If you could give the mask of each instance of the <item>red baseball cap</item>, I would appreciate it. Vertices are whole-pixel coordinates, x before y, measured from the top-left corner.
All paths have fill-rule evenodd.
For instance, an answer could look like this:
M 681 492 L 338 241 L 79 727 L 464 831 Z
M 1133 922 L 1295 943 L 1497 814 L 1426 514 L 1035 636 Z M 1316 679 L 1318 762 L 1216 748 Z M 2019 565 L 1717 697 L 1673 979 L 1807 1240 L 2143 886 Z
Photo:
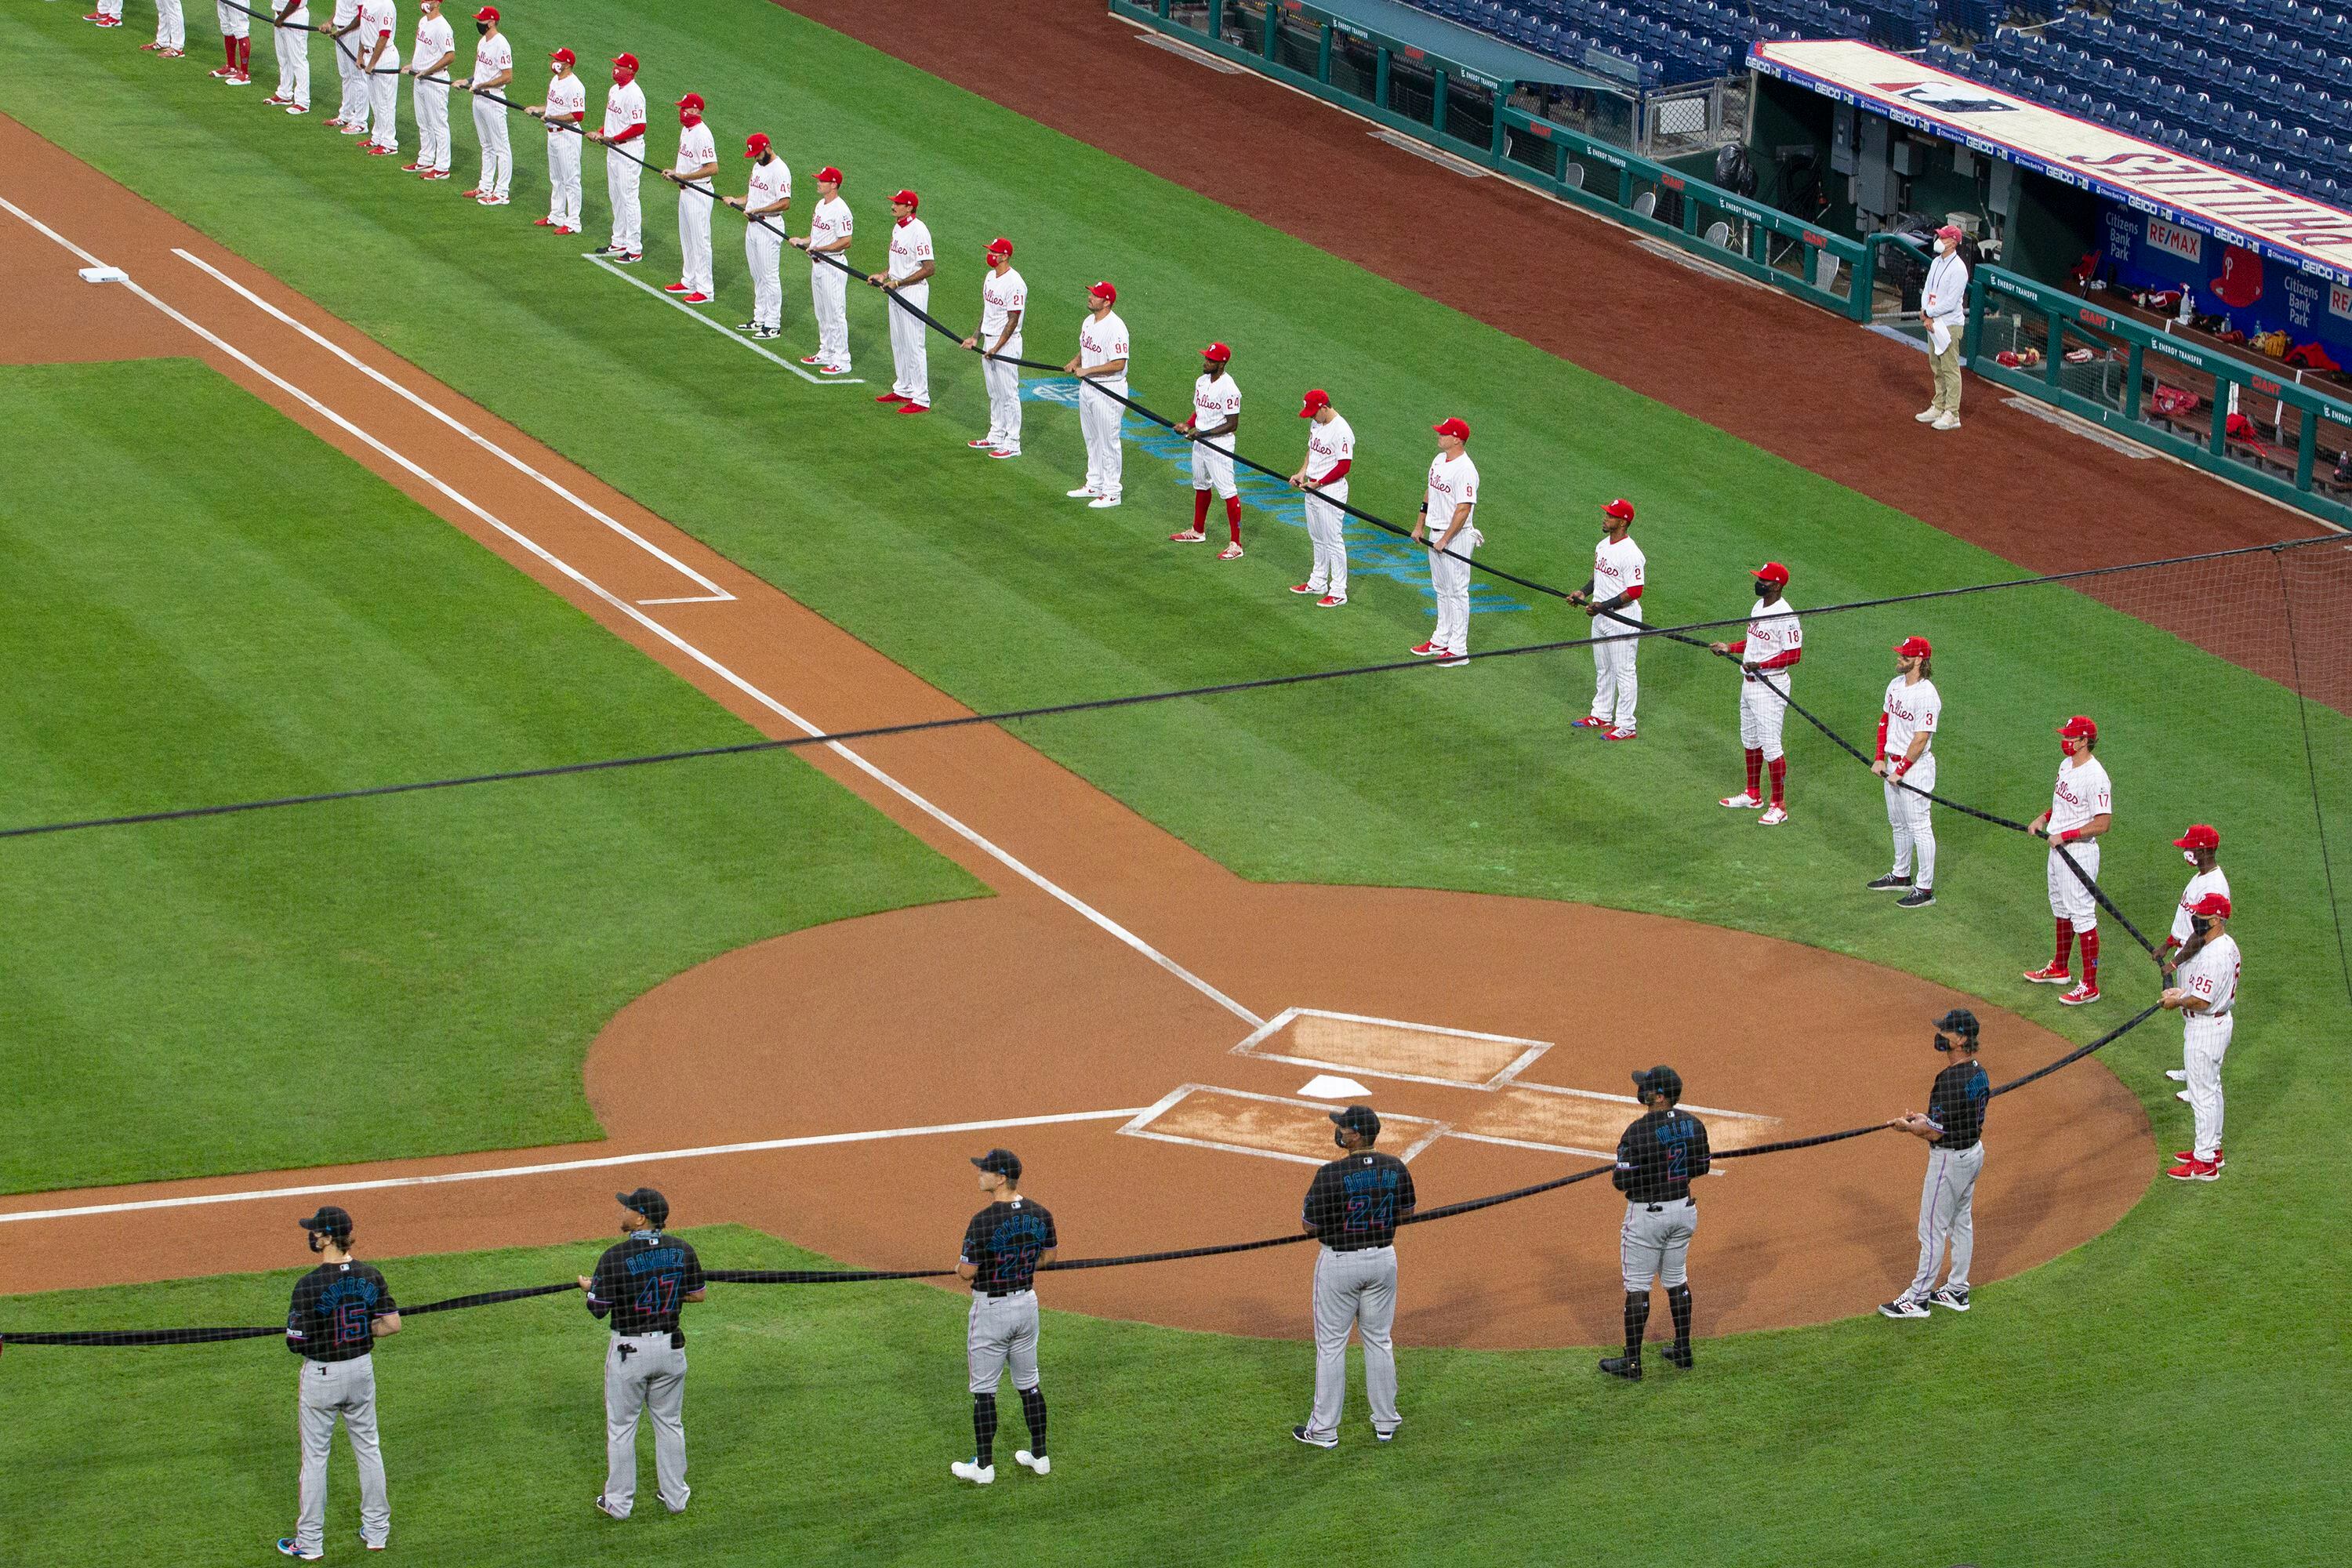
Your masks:
M 1327 392 L 1319 388 L 1308 390 L 1304 395 L 1303 404 L 1298 417 L 1310 418 L 1318 411 L 1330 405 L 1330 397 Z
M 2217 892 L 2209 892 L 2189 908 L 2189 912 L 2197 916 L 2228 918 L 2231 912 L 2231 902 L 2226 895 Z
M 2220 843 L 2218 832 L 2212 826 L 2200 824 L 2189 826 L 2182 837 L 2173 841 L 2174 847 L 2185 849 L 2217 849 Z
M 1928 640 L 1921 637 L 1911 636 L 1894 645 L 1894 651 L 1901 658 L 1927 658 L 1932 656 L 1932 647 Z
M 771 139 L 766 133 L 754 132 L 748 136 L 745 144 L 746 150 L 744 154 L 745 158 L 754 158 L 761 153 L 770 150 L 772 146 Z
M 1790 582 L 1790 574 L 1787 568 L 1779 563 L 1769 562 L 1762 567 L 1750 574 L 1759 581 L 1784 586 Z
M 1090 295 L 1099 297 L 1115 305 L 1118 298 L 1118 292 L 1114 285 L 1106 280 L 1091 285 L 1088 291 Z
M 1432 427 L 1433 433 L 1442 436 L 1448 436 L 1465 441 L 1470 437 L 1471 432 L 1469 426 L 1458 417 L 1449 417 Z
M 1937 228 L 1935 232 L 1936 237 L 1958 242 L 1964 237 L 1964 232 L 1958 226 L 1948 224 Z
M 819 183 L 829 183 L 839 186 L 843 182 L 842 173 L 836 168 L 829 165 L 819 170 L 815 177 Z
M 494 6 L 484 6 L 475 13 L 472 19 L 481 22 L 495 23 L 500 19 L 500 13 Z
M 559 61 L 567 65 L 576 64 L 576 57 L 572 49 L 565 47 L 561 47 L 551 52 L 549 58 L 552 61 Z
M 1633 505 L 1629 500 L 1621 497 L 1613 500 L 1603 508 L 1604 515 L 1612 519 L 1629 522 L 1634 520 L 1635 513 Z
M 698 111 L 706 107 L 705 101 L 700 94 L 694 92 L 689 92 L 677 101 L 676 107 L 682 109 L 691 108 Z
M 902 189 L 892 195 L 890 202 L 907 205 L 911 210 L 919 206 L 919 196 L 911 190 Z
M 985 253 L 991 257 L 1007 257 L 1013 253 L 1013 244 L 1009 238 L 999 237 L 991 241 Z
M 1220 342 L 1212 342 L 1202 351 L 1202 356 L 1205 360 L 1222 364 L 1230 362 L 1232 352 L 1229 347 Z
M 2062 738 L 2075 739 L 2086 738 L 2095 740 L 2097 736 L 2097 727 L 2095 721 L 2087 716 L 2076 715 L 2069 718 L 2056 731 Z
M 640 68 L 638 59 L 632 53 L 625 52 L 612 59 L 611 63 L 635 72 Z

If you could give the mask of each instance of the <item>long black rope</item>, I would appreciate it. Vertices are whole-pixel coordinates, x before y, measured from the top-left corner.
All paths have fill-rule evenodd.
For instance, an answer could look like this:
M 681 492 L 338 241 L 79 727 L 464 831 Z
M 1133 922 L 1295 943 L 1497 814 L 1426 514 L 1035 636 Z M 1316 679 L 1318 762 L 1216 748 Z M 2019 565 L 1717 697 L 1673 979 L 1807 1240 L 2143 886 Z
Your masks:
M 0 1343 L 11 1345 L 134 1347 L 215 1342 L 283 1335 L 283 1325 L 157 1330 L 51 1331 L 0 1334 Z M 1233 1255 L 1301 1244 L 1317 1238 L 1303 1229 L 1295 1234 L 1182 1248 L 1049 1262 L 1041 1266 L 1041 1273 L 1129 1267 Z M 705 1270 L 709 1281 L 753 1285 L 839 1284 L 943 1279 L 956 1273 L 952 1268 L 899 1270 Z M 1588 1166 L 1546 1181 L 1415 1213 L 1399 1221 L 1400 1226 L 1432 1223 L 1488 1209 L 1574 1185 L 1614 1172 L 1612 1163 Z M 2092 1055 L 2151 1018 L 2161 1007 L 2153 1003 L 2123 1024 L 2037 1069 L 1990 1090 L 1995 1097 L 2011 1093 Z M 1885 1123 L 1873 1123 L 1833 1131 L 1716 1152 L 1715 1159 L 1746 1158 L 1806 1150 L 1886 1131 Z M 404 1318 L 577 1290 L 574 1281 L 484 1292 L 402 1310 Z

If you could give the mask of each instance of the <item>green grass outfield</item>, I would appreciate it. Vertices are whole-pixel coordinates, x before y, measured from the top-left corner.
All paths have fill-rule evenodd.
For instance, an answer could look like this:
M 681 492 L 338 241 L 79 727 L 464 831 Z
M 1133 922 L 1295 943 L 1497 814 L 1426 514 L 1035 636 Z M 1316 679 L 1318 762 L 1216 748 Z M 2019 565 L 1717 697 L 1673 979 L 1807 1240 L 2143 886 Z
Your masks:
M 0 994 L 7 996 L 0 1046 L 19 1068 L 0 1076 L 0 1187 L 15 1191 L 595 1138 L 579 1069 L 594 1032 L 634 995 L 703 958 L 803 925 L 977 890 L 971 879 L 802 762 L 767 756 L 694 771 L 641 770 L 227 818 L 18 839 L 0 847 Z M 9 579 L 0 626 L 0 826 L 123 813 L 753 738 L 749 727 L 334 449 L 196 362 L 173 360 L 0 369 L 0 419 L 17 455 L 0 495 L 0 550 Z
M 1938 642 L 1945 788 L 2019 818 L 2045 801 L 2059 716 L 2097 713 L 2122 808 L 2105 880 L 2136 919 L 2161 921 L 2186 870 L 2164 842 L 2192 818 L 2219 821 L 2244 910 L 2248 1004 L 2231 1069 L 2232 1171 L 2219 1185 L 2160 1189 L 2096 1243 L 1981 1296 L 1977 1314 L 1928 1326 L 1863 1321 L 1712 1344 L 1705 1378 L 1599 1391 L 1581 1357 L 1419 1356 L 1406 1447 L 1293 1456 L 1301 1352 L 1101 1324 L 1055 1323 L 1051 1376 L 1076 1384 L 1058 1447 L 1077 1502 L 948 1493 L 937 1468 L 960 1452 L 951 1300 L 918 1352 L 888 1295 L 774 1299 L 780 1321 L 841 1312 L 836 1340 L 745 1368 L 746 1388 L 815 1388 L 812 1398 L 756 1401 L 755 1466 L 697 1552 L 754 1560 L 857 1537 L 863 1555 L 1295 1561 L 1309 1553 L 1627 1563 L 2138 1563 L 2177 1552 L 2234 1564 L 2323 1561 L 2347 1506 L 2300 1483 L 2347 1463 L 2340 1218 L 2347 1162 L 2323 1123 L 2347 1097 L 2344 1014 L 2291 700 L 2276 689 L 2059 589 L 1814 623 L 1798 693 L 1867 736 L 1893 637 L 1916 629 Z M 933 351 L 940 413 L 923 422 L 878 416 L 856 390 L 810 387 L 577 258 L 528 223 L 545 185 L 530 128 L 519 125 L 517 205 L 478 210 L 52 7 L 16 10 L 0 104 L 969 702 L 987 708 L 1391 658 L 1427 633 L 1425 592 L 1366 578 L 1345 613 L 1313 613 L 1280 590 L 1305 570 L 1305 539 L 1260 522 L 1246 560 L 1224 567 L 1160 542 L 1190 511 L 1174 469 L 1131 453 L 1128 506 L 1106 515 L 1062 499 L 1080 463 L 1068 411 L 1033 405 L 1024 462 L 990 464 L 961 447 L 985 417 L 972 363 Z M 518 55 L 639 53 L 654 102 L 704 92 L 734 188 L 741 132 L 770 130 L 802 179 L 828 161 L 849 170 L 864 267 L 879 258 L 885 191 L 914 184 L 942 247 L 941 313 L 970 311 L 985 237 L 1012 234 L 1033 289 L 1032 357 L 1068 353 L 1086 282 L 1113 277 L 1138 341 L 1139 393 L 1180 408 L 1202 341 L 1231 342 L 1249 400 L 1244 449 L 1286 466 L 1298 452 L 1295 392 L 1328 385 L 1359 428 L 1362 505 L 1409 516 L 1438 415 L 1474 422 L 1494 559 L 1553 582 L 1582 581 L 1600 501 L 1636 497 L 1657 622 L 1744 612 L 1747 570 L 1769 555 L 1791 564 L 1799 606 L 2012 574 L 2005 563 L 1533 349 L 755 0 L 712 0 L 673 16 L 569 0 L 513 17 Z M 2020 1005 L 2084 1039 L 2142 989 L 2125 940 L 2109 935 L 2116 1001 L 2083 1016 L 2014 979 L 2047 951 L 2040 847 L 1946 816 L 1940 905 L 1906 921 L 1854 886 L 1885 867 L 1876 784 L 1792 726 L 1794 821 L 1762 834 L 1710 804 L 1737 780 L 1733 688 L 1714 662 L 1661 647 L 1643 652 L 1643 741 L 1582 745 L 1564 728 L 1590 690 L 1581 653 L 1028 725 L 1030 740 L 1249 876 L 1470 888 L 1656 910 L 1796 937 Z M 1 1497 L 62 1523 L 50 1539 L 89 1546 L 121 1495 L 175 1495 L 171 1513 L 105 1542 L 194 1558 L 238 1506 L 274 1535 L 284 1502 L 282 1384 L 265 1379 L 250 1439 L 270 1454 L 258 1506 L 167 1453 L 168 1486 L 126 1491 L 79 1423 L 29 1449 L 33 1416 L 0 1439 Z M 578 1346 L 572 1440 L 549 1508 L 506 1512 L 534 1475 L 527 1448 L 449 1443 L 454 1528 L 509 1531 L 484 1561 L 580 1555 L 594 1394 Z M 226 1352 L 69 1353 L 84 1384 L 19 1406 L 63 1422 L 92 1405 L 181 1413 L 164 1378 L 225 1399 Z M 268 1321 L 203 1284 L 60 1304 L 10 1303 L 9 1320 Z M 410 1398 L 532 1398 L 555 1379 L 504 1376 L 527 1352 L 488 1311 L 418 1327 L 398 1350 L 478 1339 L 483 1375 Z M 2172 1149 L 2187 1122 L 2158 1075 L 2179 1037 L 2160 1024 L 2109 1053 Z M 1574 635 L 1582 618 L 1537 609 L 1475 617 L 1478 647 Z M 862 374 L 887 376 L 878 300 L 856 295 L 852 336 Z M 719 319 L 749 313 L 736 229 L 719 224 Z M 676 265 L 669 202 L 647 182 L 648 279 Z M 2332 784 L 2345 780 L 2346 725 L 2323 713 L 2315 738 Z M 786 343 L 803 353 L 810 332 L 801 274 L 786 271 Z M 710 1363 L 697 1382 L 698 1430 L 720 1418 Z M 605 210 L 590 158 L 591 237 Z

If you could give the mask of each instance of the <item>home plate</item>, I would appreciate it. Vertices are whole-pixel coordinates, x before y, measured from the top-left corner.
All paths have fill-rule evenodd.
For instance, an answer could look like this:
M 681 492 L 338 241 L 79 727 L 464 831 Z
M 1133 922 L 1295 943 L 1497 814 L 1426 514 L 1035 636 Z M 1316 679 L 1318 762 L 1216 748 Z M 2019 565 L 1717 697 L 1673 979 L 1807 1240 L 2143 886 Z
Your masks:
M 1327 1074 L 1318 1074 L 1299 1089 L 1297 1093 L 1309 1098 L 1337 1100 L 1354 1100 L 1369 1098 L 1372 1091 L 1352 1079 Z

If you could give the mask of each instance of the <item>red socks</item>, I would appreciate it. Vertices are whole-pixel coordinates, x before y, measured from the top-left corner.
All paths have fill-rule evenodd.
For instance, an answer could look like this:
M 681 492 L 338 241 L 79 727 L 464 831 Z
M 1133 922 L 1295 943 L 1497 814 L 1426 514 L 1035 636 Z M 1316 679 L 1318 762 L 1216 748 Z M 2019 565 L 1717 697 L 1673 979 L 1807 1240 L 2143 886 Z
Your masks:
M 2074 934 L 2070 920 L 2059 916 L 2054 919 L 2055 945 L 2053 967 L 2064 972 L 2069 966 L 2073 939 Z
M 1196 489 L 1194 493 L 1194 510 L 1193 531 L 1205 532 L 1205 524 L 1212 493 L 1206 489 Z
M 1759 797 L 1763 766 L 1763 756 L 1760 749 L 1748 749 L 1745 752 L 1746 778 L 1746 794 L 1752 798 Z
M 234 37 L 224 36 L 225 59 L 225 68 L 233 73 L 237 67 L 236 41 Z
M 1787 769 L 1786 760 L 1785 756 L 1772 760 L 1769 764 L 1769 773 L 1771 784 L 1770 802 L 1773 806 L 1782 806 L 1784 786 Z
M 1241 543 L 1241 504 L 1237 494 L 1225 499 L 1224 505 L 1230 527 L 1232 542 L 1237 545 Z M 1204 498 L 1207 492 L 1195 492 Z
M 240 74 L 249 74 L 250 56 L 250 37 L 237 39 L 238 60 L 237 64 Z
M 2080 937 L 2084 963 L 2082 978 L 2084 984 L 2094 991 L 2097 989 L 2097 977 L 2099 943 L 2097 931 L 2094 929 L 2081 933 Z

